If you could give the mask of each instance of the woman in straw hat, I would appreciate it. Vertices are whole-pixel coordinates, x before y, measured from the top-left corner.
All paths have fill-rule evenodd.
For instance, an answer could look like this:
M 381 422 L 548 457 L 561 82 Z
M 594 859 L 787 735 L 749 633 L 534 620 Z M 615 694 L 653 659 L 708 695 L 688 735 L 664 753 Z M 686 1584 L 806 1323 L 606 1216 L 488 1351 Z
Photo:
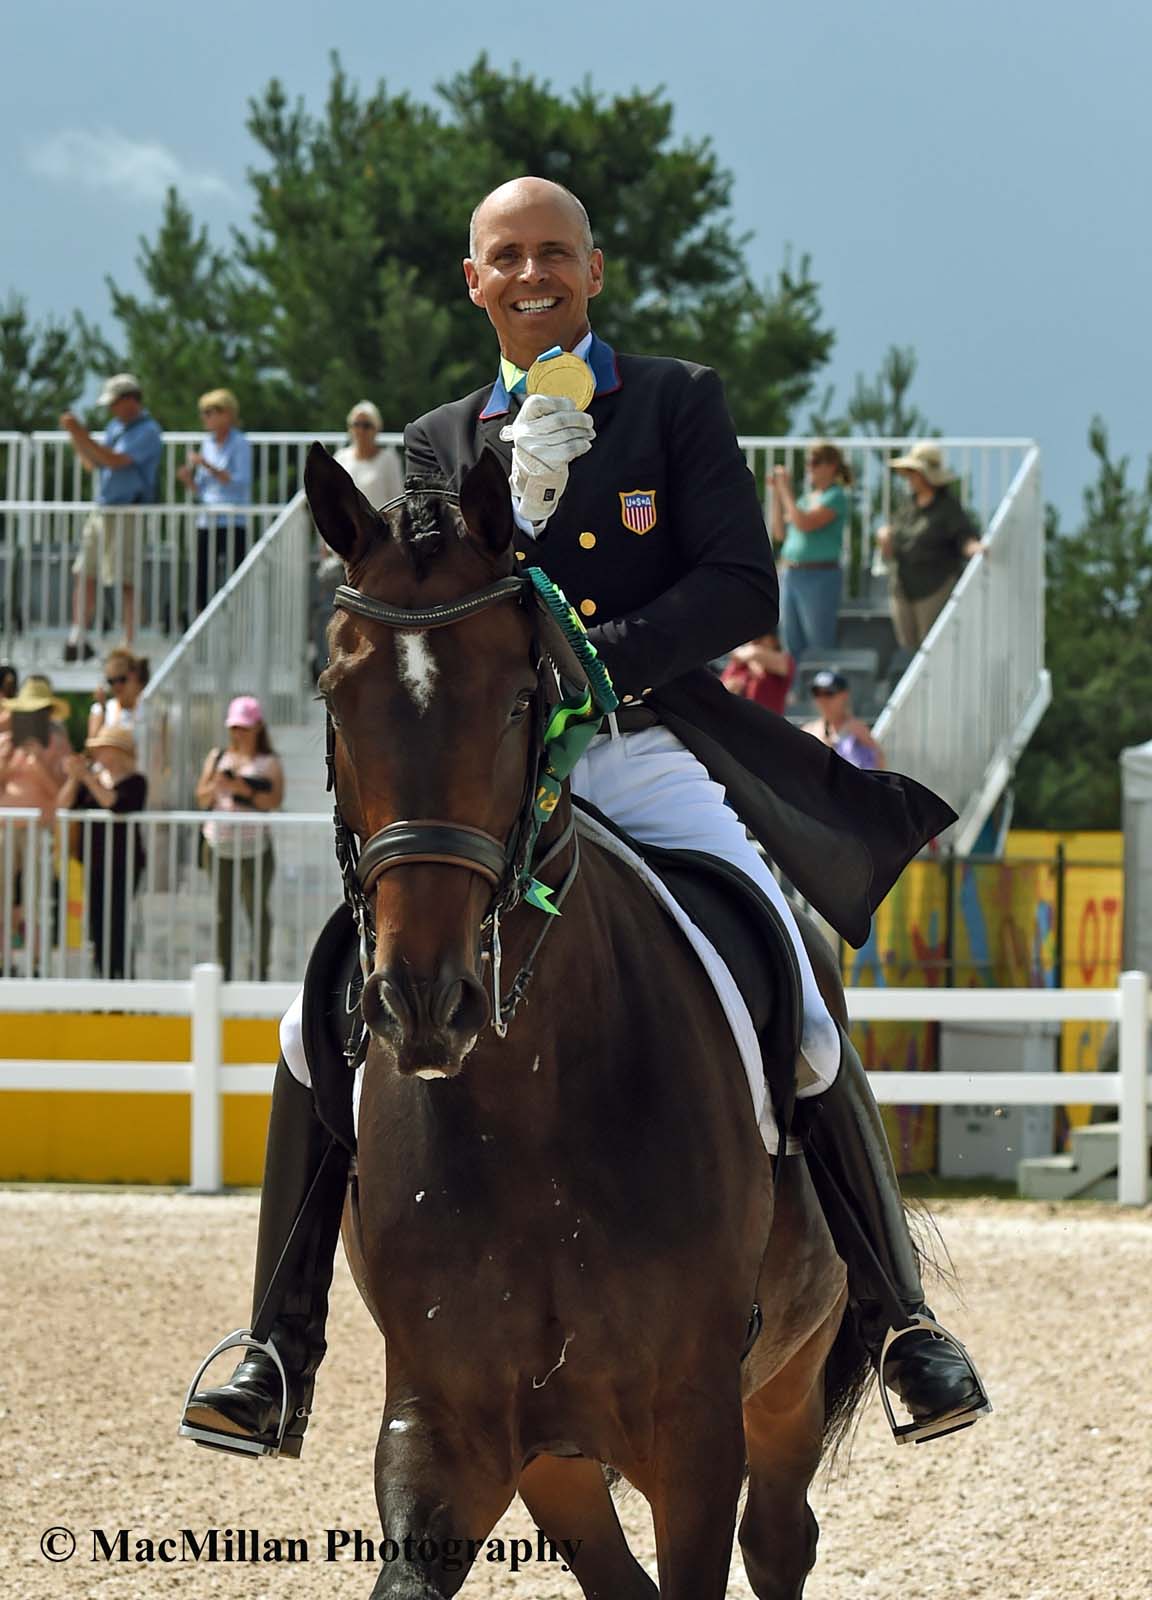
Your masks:
M 68 703 L 54 695 L 50 681 L 41 675 L 30 675 L 16 694 L 0 699 L 0 709 L 8 720 L 0 735 L 0 960 L 7 971 L 8 939 L 23 934 L 26 890 L 35 898 L 35 886 L 27 883 L 31 832 L 24 819 L 3 819 L 3 810 L 32 809 L 39 812 L 41 823 L 50 828 L 55 819 L 58 792 L 65 775 L 65 765 L 71 749 L 62 724 L 69 716 Z M 11 925 L 6 924 L 1 910 L 10 892 L 12 909 Z M 13 873 L 10 886 L 2 881 L 6 869 Z
M 70 746 L 62 725 L 70 715 L 69 703 L 55 695 L 48 677 L 30 674 L 16 695 L 0 700 L 0 709 L 7 715 L 7 724 L 0 736 L 0 806 L 7 808 L 36 808 L 47 825 L 54 819 L 57 793 L 63 779 Z
M 905 479 L 910 497 L 896 512 L 891 523 L 877 530 L 877 543 L 890 568 L 890 603 L 893 623 L 899 644 L 907 650 L 918 650 L 946 603 L 969 558 L 986 549 L 971 518 L 949 487 L 957 478 L 946 466 L 939 446 L 923 441 L 889 463 L 889 469 Z
M 71 853 L 84 864 L 88 934 L 94 949 L 97 976 L 113 979 L 128 977 L 127 935 L 131 902 L 145 866 L 145 850 L 139 829 L 125 820 L 105 821 L 96 818 L 76 824 Z M 84 755 L 71 755 L 67 761 L 67 775 L 56 798 L 60 810 L 103 812 L 119 820 L 143 811 L 147 797 L 147 778 L 137 770 L 135 741 L 127 727 L 101 727 L 87 740 Z

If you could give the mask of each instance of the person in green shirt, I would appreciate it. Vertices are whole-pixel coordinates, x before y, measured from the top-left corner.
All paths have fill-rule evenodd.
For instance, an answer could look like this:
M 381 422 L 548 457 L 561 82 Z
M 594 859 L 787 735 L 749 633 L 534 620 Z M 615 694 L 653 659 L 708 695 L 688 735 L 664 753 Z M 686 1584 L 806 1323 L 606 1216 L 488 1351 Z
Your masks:
M 899 645 L 917 651 L 944 607 L 969 558 L 986 550 L 974 522 L 949 487 L 957 478 L 946 466 L 939 446 L 923 441 L 889 463 L 889 469 L 905 479 L 909 492 L 908 500 L 895 513 L 891 522 L 877 530 L 877 545 L 889 565 L 891 614 Z
M 807 652 L 826 652 L 835 649 L 843 577 L 841 564 L 846 525 L 851 506 L 848 490 L 853 474 L 838 447 L 826 441 L 816 441 L 807 451 L 806 463 L 809 489 L 799 502 L 794 497 L 789 470 L 781 465 L 772 471 L 772 535 L 780 550 L 780 629 L 785 648 L 798 660 Z

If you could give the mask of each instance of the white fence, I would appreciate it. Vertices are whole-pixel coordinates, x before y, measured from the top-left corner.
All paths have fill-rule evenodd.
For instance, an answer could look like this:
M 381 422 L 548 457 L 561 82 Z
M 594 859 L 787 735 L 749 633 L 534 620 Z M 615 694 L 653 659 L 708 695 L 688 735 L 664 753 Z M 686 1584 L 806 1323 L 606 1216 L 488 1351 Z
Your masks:
M 25 497 L 40 501 L 91 500 L 94 476 L 84 471 L 67 433 L 46 429 L 28 435 L 0 434 L 0 444 L 9 439 L 20 453 L 19 475 Z M 345 431 L 288 432 L 244 431 L 252 449 L 252 497 L 262 502 L 286 503 L 302 487 L 304 463 L 309 447 L 316 440 L 335 450 L 349 441 Z M 164 433 L 159 479 L 159 500 L 176 503 L 185 493 L 175 474 L 190 452 L 202 448 L 203 431 L 172 431 Z M 380 434 L 379 444 L 398 453 L 404 448 L 402 434 Z
M 876 723 L 874 733 L 884 747 L 890 769 L 909 772 L 950 801 L 961 815 L 949 841 L 956 854 L 967 855 L 1051 697 L 1050 679 L 1044 668 L 1044 539 L 1038 451 L 1030 447 L 984 535 L 988 553 L 971 560 L 939 617 Z
M 203 962 L 219 962 L 230 977 L 256 982 L 271 978 L 299 984 L 318 930 L 344 896 L 333 850 L 330 816 L 284 813 L 146 812 L 118 817 L 101 810 L 61 811 L 51 826 L 42 825 L 35 810 L 0 810 L 0 974 L 38 980 L 115 979 L 172 980 Z
M 0 500 L 0 656 L 20 656 L 25 671 L 51 669 L 63 659 L 64 644 L 74 621 L 81 624 L 96 655 L 129 633 L 152 649 L 167 649 L 180 636 L 279 513 L 279 505 L 212 506 L 170 505 L 97 508 L 89 501 L 46 502 L 22 497 Z M 85 581 L 91 581 L 92 594 L 84 594 Z
M 1149 1104 L 1152 1094 L 1149 1072 L 1149 979 L 1145 973 L 1127 972 L 1115 990 L 948 990 L 861 988 L 846 991 L 853 1020 L 1030 1022 L 1090 1019 L 1118 1022 L 1120 1067 L 1116 1074 L 885 1072 L 868 1075 L 881 1104 L 1089 1104 L 1116 1107 L 1119 1124 L 1118 1202 L 1138 1206 L 1148 1202 Z M 192 1017 L 192 1059 L 189 1063 L 75 1062 L 0 1059 L 0 1089 L 183 1093 L 192 1097 L 190 1172 L 194 1189 L 213 1193 L 221 1187 L 221 1095 L 269 1093 L 274 1073 L 270 1064 L 222 1066 L 221 1031 L 224 1017 L 280 1017 L 296 994 L 296 984 L 223 984 L 219 967 L 199 965 L 188 982 L 153 983 L 31 982 L 0 980 L 0 1011 L 85 1012 L 110 1009 Z
M 207 751 L 222 741 L 224 712 L 231 697 L 241 691 L 259 696 L 269 727 L 300 723 L 303 703 L 309 692 L 308 638 L 313 562 L 317 541 L 302 492 L 291 501 L 153 675 L 139 703 L 138 722 L 142 766 L 149 778 L 151 804 L 161 807 L 187 805 L 193 780 Z

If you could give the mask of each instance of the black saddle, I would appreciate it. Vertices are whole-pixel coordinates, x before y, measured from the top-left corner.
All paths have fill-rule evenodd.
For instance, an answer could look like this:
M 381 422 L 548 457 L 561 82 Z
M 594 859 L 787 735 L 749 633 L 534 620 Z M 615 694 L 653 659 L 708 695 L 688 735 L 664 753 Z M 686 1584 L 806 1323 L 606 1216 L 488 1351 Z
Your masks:
M 795 1067 L 803 1026 L 801 975 L 791 939 L 771 901 L 755 883 L 730 864 L 699 851 L 663 849 L 638 842 L 582 798 L 573 803 L 642 858 L 716 948 L 730 970 L 752 1018 L 761 1048 L 767 1085 L 781 1132 L 790 1125 L 795 1089 Z M 345 904 L 329 918 L 314 947 L 304 979 L 302 1033 L 319 1119 L 350 1151 L 355 1151 L 351 1070 L 361 1036 L 360 1010 L 361 977 L 355 923 Z

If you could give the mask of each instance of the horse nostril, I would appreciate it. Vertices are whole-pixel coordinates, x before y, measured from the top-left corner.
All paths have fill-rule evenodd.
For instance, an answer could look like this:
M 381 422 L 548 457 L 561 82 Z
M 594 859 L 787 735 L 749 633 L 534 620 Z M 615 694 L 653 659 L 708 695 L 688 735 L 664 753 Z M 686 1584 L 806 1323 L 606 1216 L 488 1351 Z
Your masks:
M 377 1033 L 386 1033 L 411 1031 L 416 1023 L 414 1013 L 402 985 L 391 981 L 387 974 L 372 974 L 364 986 L 361 1003 L 362 1014 L 370 1030 Z
M 462 1037 L 472 1037 L 479 1033 L 489 1019 L 490 1011 L 487 995 L 482 985 L 473 977 L 464 975 L 454 981 L 445 985 L 438 996 L 437 1019 L 455 1034 Z

